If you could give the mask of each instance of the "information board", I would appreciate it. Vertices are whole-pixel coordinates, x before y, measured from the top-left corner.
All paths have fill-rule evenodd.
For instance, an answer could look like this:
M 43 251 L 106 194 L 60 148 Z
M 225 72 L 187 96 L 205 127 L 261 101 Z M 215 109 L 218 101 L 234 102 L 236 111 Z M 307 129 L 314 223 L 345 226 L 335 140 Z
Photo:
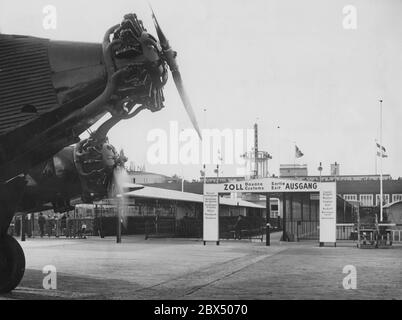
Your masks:
M 320 226 L 319 239 L 320 243 L 336 243 L 336 183 L 322 183 L 320 193 Z
M 205 192 L 204 197 L 204 203 L 203 208 L 204 206 L 203 223 L 203 241 L 212 241 L 216 242 L 219 241 L 219 194 L 215 192 Z

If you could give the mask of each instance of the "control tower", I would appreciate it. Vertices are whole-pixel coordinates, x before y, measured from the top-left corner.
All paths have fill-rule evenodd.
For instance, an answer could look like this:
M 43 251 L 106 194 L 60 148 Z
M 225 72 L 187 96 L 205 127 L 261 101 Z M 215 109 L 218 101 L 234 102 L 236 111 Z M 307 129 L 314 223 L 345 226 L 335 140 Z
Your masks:
M 260 151 L 258 145 L 258 126 L 257 122 L 254 126 L 254 146 L 253 150 L 245 153 L 241 157 L 245 159 L 246 174 L 246 178 L 255 179 L 264 178 L 269 176 L 268 161 L 272 159 L 272 156 L 268 152 L 264 151 Z

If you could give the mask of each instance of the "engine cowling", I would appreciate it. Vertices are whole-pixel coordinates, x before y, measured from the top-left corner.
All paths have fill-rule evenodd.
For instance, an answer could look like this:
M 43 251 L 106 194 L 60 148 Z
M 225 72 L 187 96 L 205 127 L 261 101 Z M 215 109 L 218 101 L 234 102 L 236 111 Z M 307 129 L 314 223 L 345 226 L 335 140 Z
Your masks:
M 107 197 L 113 181 L 114 170 L 118 167 L 123 167 L 127 160 L 124 156 L 119 154 L 113 146 L 109 143 L 107 138 L 101 139 L 101 140 L 91 137 L 90 138 L 83 140 L 75 146 L 74 153 L 74 161 L 82 186 L 82 198 L 84 202 L 92 202 Z

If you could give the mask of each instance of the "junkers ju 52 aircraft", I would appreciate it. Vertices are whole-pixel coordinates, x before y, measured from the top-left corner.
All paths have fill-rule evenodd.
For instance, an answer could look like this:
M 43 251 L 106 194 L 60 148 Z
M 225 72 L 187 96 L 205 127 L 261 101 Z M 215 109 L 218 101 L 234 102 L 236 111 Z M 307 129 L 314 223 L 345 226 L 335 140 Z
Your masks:
M 106 196 L 112 183 L 113 171 L 123 165 L 125 161 L 108 142 L 107 132 L 120 121 L 132 118 L 145 109 L 155 112 L 164 108 L 163 88 L 167 81 L 169 68 L 186 110 L 199 136 L 200 131 L 188 97 L 185 91 L 176 60 L 176 52 L 172 49 L 153 12 L 151 13 L 159 40 L 149 34 L 135 14 L 127 14 L 121 23 L 112 27 L 107 31 L 101 44 L 54 41 L 27 36 L 0 34 L 0 293 L 5 293 L 14 289 L 22 279 L 25 269 L 25 257 L 22 249 L 16 240 L 6 233 L 16 210 L 27 210 L 35 206 L 35 195 L 27 196 L 26 190 L 33 177 L 40 180 L 48 175 L 55 176 L 59 174 L 68 182 L 71 167 L 75 169 L 81 183 L 82 198 L 86 203 Z M 109 112 L 111 116 L 87 139 L 81 141 L 79 136 Z

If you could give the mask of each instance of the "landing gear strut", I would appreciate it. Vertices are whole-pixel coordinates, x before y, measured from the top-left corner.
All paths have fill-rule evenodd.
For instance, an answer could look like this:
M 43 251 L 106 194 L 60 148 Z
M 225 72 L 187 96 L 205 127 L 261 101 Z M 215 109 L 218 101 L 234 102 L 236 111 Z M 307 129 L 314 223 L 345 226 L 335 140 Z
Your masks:
M 18 242 L 12 237 L 8 235 L 0 236 L 0 294 L 8 293 L 17 287 L 21 280 L 24 274 L 25 268 L 25 257 L 22 249 Z

